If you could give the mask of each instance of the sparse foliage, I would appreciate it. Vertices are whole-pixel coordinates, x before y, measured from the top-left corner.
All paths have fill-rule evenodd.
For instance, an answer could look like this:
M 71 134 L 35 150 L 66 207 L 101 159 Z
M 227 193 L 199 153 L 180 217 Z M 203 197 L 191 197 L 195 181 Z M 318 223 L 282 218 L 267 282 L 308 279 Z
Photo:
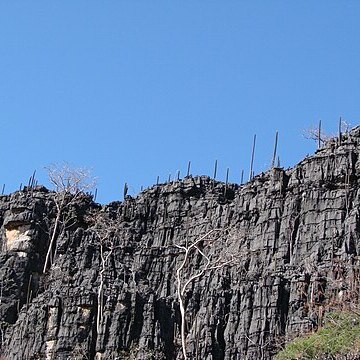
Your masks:
M 351 311 L 344 311 L 340 312 L 334 312 L 327 314 L 325 321 L 325 325 L 315 333 L 302 336 L 297 338 L 290 343 L 280 352 L 276 355 L 275 359 L 280 360 L 303 359 L 321 359 L 328 358 L 334 359 L 348 354 L 350 358 L 358 358 L 360 351 L 360 316 L 357 312 Z
M 347 133 L 349 132 L 352 125 L 348 122 L 342 119 L 341 120 L 341 132 L 343 133 Z
M 308 128 L 303 130 L 303 137 L 306 139 L 313 140 L 317 143 L 322 143 L 322 144 L 334 137 L 333 135 L 329 134 L 326 133 L 321 130 L 320 132 L 319 129 L 319 128 L 312 126 Z
M 71 167 L 67 162 L 62 164 L 52 164 L 46 167 L 48 175 L 50 181 L 54 187 L 57 193 L 65 193 L 75 195 L 82 192 L 88 191 L 95 187 L 96 183 L 96 179 L 91 175 L 91 171 L 86 168 L 77 168 Z
M 71 216 L 64 216 L 65 210 L 74 204 L 81 194 L 92 189 L 95 185 L 95 178 L 92 177 L 89 170 L 84 168 L 74 168 L 65 162 L 64 164 L 53 164 L 45 168 L 47 169 L 48 175 L 50 181 L 54 187 L 55 191 L 53 197 L 56 209 L 56 217 L 49 244 L 43 269 L 44 274 L 51 260 L 54 244 L 59 233 L 64 231 L 73 224 L 75 219 Z
M 315 141 L 318 144 L 319 148 L 321 144 L 323 144 L 332 138 L 336 137 L 334 134 L 330 134 L 325 132 L 321 127 L 321 123 L 320 121 L 318 126 L 309 126 L 308 128 L 304 129 L 302 134 L 305 139 L 307 139 Z M 348 133 L 351 126 L 351 125 L 342 119 L 340 119 L 339 130 L 339 134 L 341 135 L 343 133 Z

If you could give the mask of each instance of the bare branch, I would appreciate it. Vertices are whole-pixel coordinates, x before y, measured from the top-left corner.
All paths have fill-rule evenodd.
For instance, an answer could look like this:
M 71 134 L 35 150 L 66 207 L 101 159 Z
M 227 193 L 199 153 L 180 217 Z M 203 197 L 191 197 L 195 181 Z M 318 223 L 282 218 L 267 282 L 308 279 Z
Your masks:
M 98 335 L 101 330 L 101 324 L 103 320 L 104 296 L 103 297 L 105 282 L 105 276 L 104 276 L 108 266 L 108 261 L 113 254 L 113 251 L 121 246 L 116 246 L 115 243 L 117 236 L 118 229 L 115 221 L 109 218 L 107 213 L 101 212 L 89 217 L 86 219 L 93 224 L 90 229 L 95 235 L 98 240 L 100 251 L 100 269 L 99 274 L 100 280 L 98 289 L 97 322 L 96 320 L 97 331 Z M 106 254 L 105 249 L 108 249 Z
M 43 269 L 43 274 L 47 269 L 58 234 L 60 225 L 61 227 L 60 232 L 64 231 L 69 223 L 68 221 L 62 221 L 62 219 L 65 208 L 75 203 L 79 196 L 84 192 L 89 190 L 95 186 L 95 178 L 92 177 L 89 170 L 84 168 L 72 168 L 66 163 L 62 164 L 53 164 L 47 167 L 46 168 L 48 172 L 49 179 L 55 188 L 54 201 L 56 209 L 56 215 L 55 222 L 47 252 Z
M 341 118 L 341 123 L 340 128 L 341 126 L 341 132 L 344 133 L 348 133 L 350 129 L 353 126 L 350 123 L 342 119 Z
M 319 134 L 319 129 L 316 127 L 312 126 L 308 128 L 303 130 L 303 136 L 305 139 L 314 140 L 314 141 L 324 143 L 329 140 L 333 137 L 333 135 L 324 133 L 324 132 L 321 131 Z
M 191 283 L 203 276 L 206 272 L 218 269 L 226 266 L 230 264 L 234 261 L 235 257 L 231 255 L 229 259 L 222 256 L 215 257 L 208 254 L 207 255 L 205 249 L 200 249 L 200 245 L 203 244 L 204 248 L 210 250 L 215 243 L 221 239 L 220 233 L 221 229 L 214 229 L 201 236 L 189 245 L 185 245 L 174 244 L 174 246 L 184 251 L 184 258 L 180 264 L 176 271 L 177 289 L 177 295 L 179 303 L 181 316 L 181 340 L 183 356 L 185 360 L 187 359 L 186 340 L 186 309 L 184 303 L 186 290 Z M 189 256 L 191 252 L 198 253 L 205 261 L 205 262 L 196 273 L 186 278 L 183 272 L 188 262 Z
M 91 175 L 91 171 L 86 168 L 77 168 L 70 166 L 67 162 L 62 164 L 52 164 L 44 168 L 47 170 L 49 179 L 55 188 L 55 191 L 59 193 L 66 192 L 64 193 L 76 194 L 80 192 L 88 191 L 95 187 L 96 183 L 96 179 Z

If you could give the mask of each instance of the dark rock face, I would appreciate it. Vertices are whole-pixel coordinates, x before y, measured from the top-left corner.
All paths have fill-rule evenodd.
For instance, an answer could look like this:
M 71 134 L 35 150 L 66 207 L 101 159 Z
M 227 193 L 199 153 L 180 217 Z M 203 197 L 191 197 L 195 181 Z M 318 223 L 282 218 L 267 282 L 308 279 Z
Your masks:
M 187 349 L 189 359 L 271 359 L 283 341 L 298 334 L 315 328 L 327 308 L 359 301 L 359 231 L 360 127 L 343 136 L 341 144 L 333 139 L 314 155 L 305 159 L 291 170 L 272 169 L 244 185 L 226 185 L 205 177 L 197 177 L 152 187 L 134 198 L 100 207 L 84 195 L 68 210 L 75 221 L 58 234 L 52 264 L 47 273 L 41 274 L 56 215 L 53 193 L 41 188 L 27 189 L 0 198 L 1 251 L 0 258 L 0 325 L 2 354 L 8 359 L 182 359 L 180 335 L 181 320 L 176 290 L 176 273 L 185 253 L 174 244 L 192 243 L 212 229 L 223 229 L 221 237 L 212 243 L 210 251 L 218 257 L 231 253 L 236 257 L 228 266 L 208 271 L 191 283 L 184 295 L 187 321 Z M 103 272 L 103 315 L 97 327 L 101 263 L 100 244 L 85 215 L 103 211 L 117 224 L 116 244 Z M 185 278 L 192 276 L 204 265 L 205 258 L 194 251 L 185 270 Z

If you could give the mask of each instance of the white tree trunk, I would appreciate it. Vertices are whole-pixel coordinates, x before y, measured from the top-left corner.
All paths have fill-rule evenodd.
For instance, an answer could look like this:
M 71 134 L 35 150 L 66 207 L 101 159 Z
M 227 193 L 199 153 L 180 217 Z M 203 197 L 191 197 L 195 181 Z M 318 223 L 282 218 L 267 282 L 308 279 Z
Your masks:
M 56 218 L 53 232 L 51 238 L 48 248 L 44 265 L 43 269 L 43 273 L 45 273 L 49 262 L 53 245 L 55 241 L 57 231 L 60 220 L 61 214 L 61 207 L 58 211 Z

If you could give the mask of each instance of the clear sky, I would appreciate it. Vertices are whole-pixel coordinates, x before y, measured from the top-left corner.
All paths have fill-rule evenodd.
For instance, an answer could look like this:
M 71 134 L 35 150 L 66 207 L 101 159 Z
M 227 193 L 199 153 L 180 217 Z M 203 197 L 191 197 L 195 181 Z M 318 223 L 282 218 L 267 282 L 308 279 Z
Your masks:
M 279 153 L 283 166 L 292 166 L 305 155 L 314 151 L 316 144 L 301 137 L 303 129 L 315 124 L 321 119 L 329 132 L 335 132 L 340 115 L 354 126 L 360 124 L 360 1 L 239 1 L 177 1 L 105 0 L 31 1 L 5 0 L 0 2 L 0 95 L 1 163 L 0 186 L 5 183 L 7 192 L 17 189 L 20 183 L 26 183 L 36 168 L 39 182 L 46 183 L 45 165 L 56 162 L 66 161 L 78 166 L 90 167 L 98 178 L 98 201 L 105 202 L 122 199 L 124 182 L 129 183 L 129 194 L 137 194 L 142 186 L 155 184 L 158 175 L 162 182 L 179 169 L 183 176 L 190 159 L 192 174 L 212 174 L 215 158 L 219 161 L 218 178 L 224 180 L 226 168 L 230 167 L 230 181 L 239 182 L 242 168 L 248 178 L 252 137 L 256 132 L 258 138 L 255 160 L 255 173 L 266 170 L 270 165 L 275 131 L 279 129 Z

